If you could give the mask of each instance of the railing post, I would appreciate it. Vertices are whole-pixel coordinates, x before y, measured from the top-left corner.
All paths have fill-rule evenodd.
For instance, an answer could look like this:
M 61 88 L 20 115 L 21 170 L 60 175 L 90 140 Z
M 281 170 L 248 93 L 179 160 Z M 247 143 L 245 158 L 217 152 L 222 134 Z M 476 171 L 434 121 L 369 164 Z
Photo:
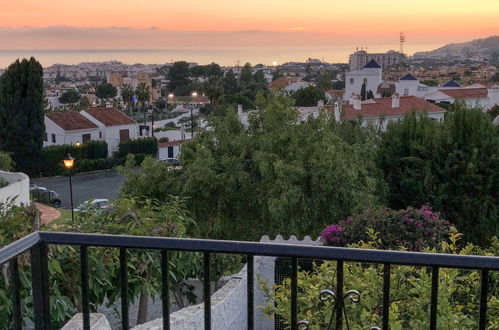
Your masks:
M 16 256 L 10 260 L 10 274 L 12 301 L 12 312 L 13 330 L 21 330 L 22 328 L 21 302 L 20 295 L 20 284 L 19 275 L 18 260 Z
M 87 246 L 82 245 L 80 248 L 80 262 L 81 262 L 80 266 L 81 288 L 81 298 L 82 308 L 83 326 L 83 330 L 90 330 L 89 297 L 89 288 L 88 265 L 88 251 Z
M 439 275 L 439 267 L 432 267 L 432 275 L 431 292 L 430 315 L 430 330 L 436 330 L 437 328 L 437 319 L 438 301 L 438 297 Z
M 128 283 L 127 260 L 127 255 L 126 248 L 120 248 L 120 276 L 121 298 L 121 312 L 122 330 L 129 330 L 129 317 L 128 294 Z
M 389 263 L 385 263 L 387 264 L 384 264 L 383 273 L 383 301 L 382 324 L 382 329 L 385 330 L 389 330 L 389 318 L 390 296 L 390 272 L 391 266 Z
M 50 302 L 49 295 L 48 274 L 47 251 L 47 247 L 45 243 L 41 242 L 31 248 L 31 259 L 32 281 L 32 289 L 34 312 L 34 321 L 36 330 L 47 330 L 51 329 Z
M 481 273 L 480 297 L 479 318 L 479 330 L 485 330 L 487 325 L 487 311 L 488 289 L 488 271 L 486 270 L 482 270 Z
M 203 288 L 204 312 L 204 330 L 211 330 L 211 294 L 210 271 L 210 253 L 206 252 L 204 254 L 204 265 Z
M 163 328 L 165 330 L 170 330 L 170 314 L 169 283 L 169 255 L 168 250 L 161 250 L 161 260 L 162 282 L 162 306 Z
M 337 261 L 336 284 L 336 295 L 335 306 L 336 326 L 335 330 L 341 330 L 342 328 L 342 322 L 343 294 L 343 279 L 344 274 L 343 267 L 343 261 L 339 260 Z
M 254 328 L 254 255 L 247 255 L 247 330 L 253 330 Z
M 297 302 L 298 286 L 297 273 L 298 269 L 297 260 L 296 256 L 291 258 L 292 263 L 291 272 L 291 329 L 294 330 L 298 329 L 298 309 Z

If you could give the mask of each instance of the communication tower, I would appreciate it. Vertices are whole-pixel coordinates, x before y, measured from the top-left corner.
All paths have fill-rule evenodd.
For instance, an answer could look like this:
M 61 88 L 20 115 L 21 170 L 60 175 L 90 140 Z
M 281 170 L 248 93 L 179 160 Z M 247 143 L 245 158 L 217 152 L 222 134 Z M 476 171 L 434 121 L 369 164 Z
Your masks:
M 400 32 L 400 53 L 404 54 L 404 51 L 403 46 L 406 40 L 405 38 L 405 34 L 404 32 Z

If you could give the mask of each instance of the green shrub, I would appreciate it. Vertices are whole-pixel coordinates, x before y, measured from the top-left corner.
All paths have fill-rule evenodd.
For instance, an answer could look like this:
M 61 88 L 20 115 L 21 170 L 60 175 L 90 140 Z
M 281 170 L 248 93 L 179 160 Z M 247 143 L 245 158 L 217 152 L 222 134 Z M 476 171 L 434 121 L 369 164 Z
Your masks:
M 129 154 L 146 154 L 156 156 L 158 151 L 157 143 L 158 143 L 157 139 L 153 137 L 145 138 L 133 140 L 128 140 L 120 143 L 118 152 L 115 155 L 120 158 L 125 158 Z
M 14 163 L 9 153 L 4 152 L 0 151 L 0 170 L 9 171 L 13 169 L 14 167 Z
M 91 171 L 111 169 L 124 163 L 124 159 L 115 157 L 108 157 L 110 158 L 94 159 L 84 159 L 75 161 L 74 171 L 75 173 L 82 172 L 87 172 Z
M 159 138 L 158 142 L 161 143 L 168 142 L 169 140 L 169 138 L 167 137 L 163 137 Z
M 430 268 L 424 267 L 402 266 L 392 265 L 390 273 L 391 282 L 390 303 L 390 328 L 394 330 L 409 329 L 428 329 L 432 277 Z M 439 274 L 438 309 L 438 328 L 447 330 L 476 328 L 478 318 L 480 283 L 480 274 L 476 271 L 441 268 Z M 344 262 L 344 292 L 351 290 L 358 290 L 361 300 L 355 304 L 349 299 L 345 299 L 345 316 L 348 318 L 350 329 L 368 329 L 374 326 L 382 327 L 383 269 L 380 265 Z M 298 320 L 305 320 L 309 322 L 309 329 L 314 330 L 325 329 L 332 320 L 331 315 L 334 308 L 334 299 L 323 301 L 319 299 L 321 290 L 335 290 L 336 262 L 328 261 L 319 265 L 314 263 L 313 271 L 298 271 Z M 291 282 L 289 278 L 281 284 L 270 286 L 260 280 L 260 287 L 271 297 L 262 311 L 270 317 L 275 313 L 283 317 L 286 323 L 290 323 L 290 310 Z M 441 242 L 438 252 L 465 255 L 499 255 L 499 240 L 494 237 L 491 248 L 484 250 L 470 244 L 462 249 L 457 247 L 460 234 L 452 232 L 448 241 Z M 497 274 L 493 273 L 491 277 L 488 306 L 488 329 L 499 329 L 499 287 Z M 354 248 L 371 249 L 378 248 L 383 245 L 372 230 L 369 241 L 357 243 L 349 246 Z M 438 250 L 427 249 L 426 252 L 434 252 Z
M 8 181 L 1 177 L 0 178 L 0 189 L 5 187 L 9 185 Z
M 449 222 L 441 218 L 439 212 L 433 212 L 430 206 L 425 205 L 418 209 L 414 209 L 410 207 L 404 210 L 397 211 L 388 209 L 373 210 L 369 210 L 361 214 L 349 217 L 336 224 L 326 227 L 322 233 L 321 238 L 325 245 L 338 246 L 345 246 L 356 242 L 369 240 L 369 236 L 366 232 L 366 228 L 370 228 L 379 233 L 383 244 L 382 249 L 395 249 L 402 246 L 406 249 L 413 251 L 421 251 L 425 248 L 430 247 L 438 247 L 441 241 L 447 237 L 452 227 Z

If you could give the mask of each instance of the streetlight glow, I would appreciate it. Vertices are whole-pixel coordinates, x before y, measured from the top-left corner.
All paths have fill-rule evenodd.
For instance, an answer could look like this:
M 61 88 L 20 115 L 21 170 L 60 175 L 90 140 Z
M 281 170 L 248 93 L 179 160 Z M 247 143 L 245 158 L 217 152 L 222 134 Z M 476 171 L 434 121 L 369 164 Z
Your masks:
M 79 141 L 77 141 L 75 145 L 78 147 L 81 145 Z
M 74 165 L 74 159 L 69 153 L 67 157 L 67 158 L 63 160 L 64 166 L 69 169 L 71 169 Z
M 193 97 L 197 97 L 198 96 L 197 92 L 192 92 L 191 96 Z
M 171 98 L 169 99 L 174 98 L 174 94 L 173 93 L 169 93 L 171 94 L 168 94 L 168 98 Z

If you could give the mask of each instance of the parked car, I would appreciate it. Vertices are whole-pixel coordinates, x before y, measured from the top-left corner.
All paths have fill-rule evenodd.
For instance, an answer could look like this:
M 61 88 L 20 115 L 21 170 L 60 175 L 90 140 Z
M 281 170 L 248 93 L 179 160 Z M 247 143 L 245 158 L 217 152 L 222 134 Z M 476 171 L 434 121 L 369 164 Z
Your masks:
M 110 203 L 108 199 L 94 199 L 92 200 L 88 200 L 79 205 L 78 207 L 73 210 L 76 212 L 86 212 L 91 211 L 102 212 L 106 212 L 110 210 Z
M 37 186 L 33 184 L 34 185 L 30 185 L 29 191 L 30 191 L 32 199 L 36 201 L 36 202 L 45 203 L 50 205 L 56 208 L 60 207 L 62 203 L 61 200 L 61 196 L 56 192 L 48 189 L 44 187 Z

